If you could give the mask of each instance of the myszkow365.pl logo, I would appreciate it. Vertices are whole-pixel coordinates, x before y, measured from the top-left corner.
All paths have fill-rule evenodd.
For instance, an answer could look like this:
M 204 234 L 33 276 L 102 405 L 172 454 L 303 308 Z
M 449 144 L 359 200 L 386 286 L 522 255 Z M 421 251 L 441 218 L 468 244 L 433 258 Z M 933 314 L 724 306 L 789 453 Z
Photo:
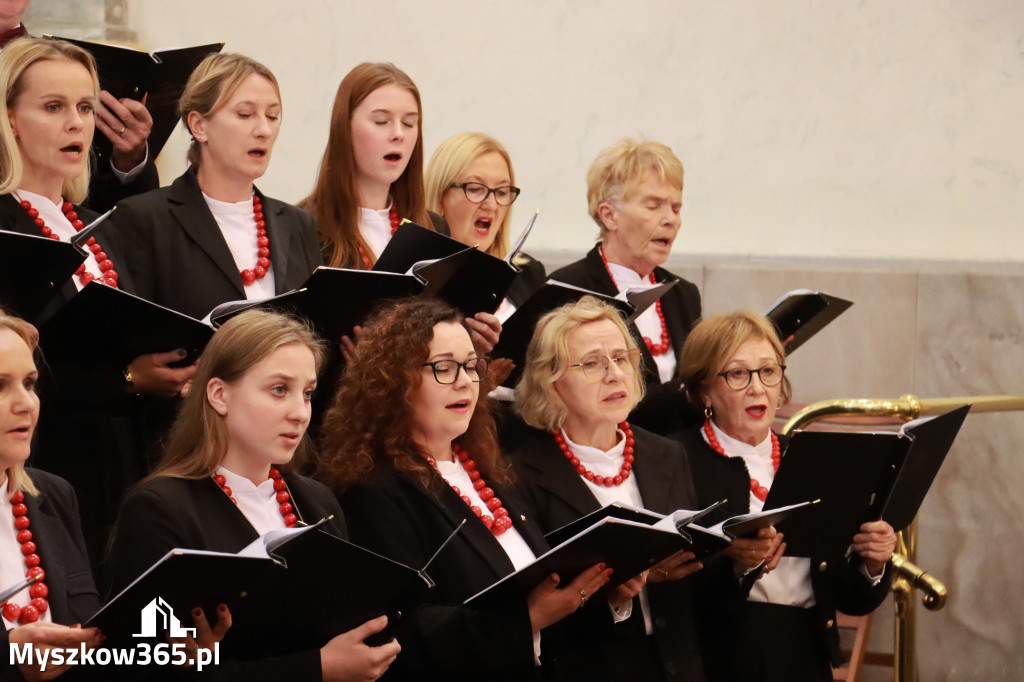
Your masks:
M 102 648 L 88 649 L 84 643 L 76 648 L 35 648 L 34 643 L 10 644 L 10 665 L 38 665 L 41 672 L 45 672 L 47 666 L 80 665 L 116 665 L 120 666 L 177 665 L 194 665 L 197 673 L 207 666 L 219 664 L 219 643 L 214 644 L 213 650 L 203 648 L 189 649 L 184 642 L 153 644 L 141 642 L 132 647 L 124 648 Z M 195 636 L 196 628 L 183 628 L 169 605 L 162 598 L 156 597 L 141 611 L 141 631 L 132 637 L 152 639 L 160 637 L 165 632 L 172 638 Z

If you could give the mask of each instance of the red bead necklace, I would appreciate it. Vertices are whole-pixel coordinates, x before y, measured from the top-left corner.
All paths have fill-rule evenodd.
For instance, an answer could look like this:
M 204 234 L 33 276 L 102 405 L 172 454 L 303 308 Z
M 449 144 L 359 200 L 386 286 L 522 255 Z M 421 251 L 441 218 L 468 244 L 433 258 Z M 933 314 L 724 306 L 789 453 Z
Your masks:
M 258 195 L 253 194 L 252 201 L 254 213 L 254 217 L 257 233 L 257 259 L 256 264 L 253 268 L 240 271 L 240 275 L 245 286 L 253 284 L 256 280 L 264 278 L 270 266 L 270 256 L 269 239 L 267 235 L 266 226 L 261 201 Z
M 6 601 L 0 608 L 5 619 L 12 622 L 16 621 L 23 625 L 35 622 L 48 610 L 48 588 L 42 581 L 46 574 L 41 567 L 36 545 L 32 540 L 33 534 L 29 529 L 30 521 L 27 515 L 27 508 L 24 502 L 24 494 L 18 490 L 11 498 L 14 523 L 17 533 L 16 537 L 21 546 L 21 550 L 27 570 L 26 577 L 36 578 L 36 582 L 29 587 L 31 602 L 23 607 Z
M 706 419 L 703 428 L 709 444 L 715 451 L 724 456 L 727 456 L 723 449 L 714 432 L 709 419 Z M 770 436 L 772 444 L 772 449 L 771 458 L 773 466 L 773 476 L 777 473 L 781 459 L 781 450 L 778 438 L 774 433 L 770 431 Z M 755 478 L 751 477 L 750 489 L 752 494 L 763 503 L 766 499 L 768 494 L 768 488 L 762 485 Z
M 389 212 L 389 218 L 391 229 L 391 236 L 393 236 L 400 224 L 399 214 L 396 208 L 393 204 Z M 358 249 L 366 271 L 371 269 L 371 263 L 362 246 L 357 246 Z
M 512 526 L 512 522 L 507 511 L 502 505 L 501 500 L 495 496 L 493 489 L 488 486 L 477 469 L 475 463 L 463 449 L 457 444 L 452 444 L 452 450 L 456 457 L 463 467 L 472 482 L 480 497 L 494 516 L 487 515 L 477 506 L 473 505 L 471 499 L 467 496 L 462 494 L 458 487 L 449 483 L 453 490 L 495 536 L 499 536 L 505 532 Z M 437 471 L 436 461 L 428 456 L 428 462 Z
M 643 341 L 653 355 L 660 355 L 666 353 L 671 347 L 669 335 L 660 299 L 656 303 L 656 312 L 660 321 L 661 329 L 661 339 L 660 343 L 656 344 L 648 337 L 643 337 Z M 610 269 L 602 247 L 599 247 L 599 251 L 607 271 L 613 283 L 618 288 Z M 649 274 L 650 283 L 657 284 L 656 279 L 653 271 Z
M 112 287 L 117 288 L 118 273 L 114 270 L 114 265 L 95 238 L 91 236 L 86 242 L 86 246 L 92 253 L 100 270 L 103 274 L 99 281 Z M 51 229 L 28 200 L 21 200 L 20 205 L 34 221 L 44 236 L 54 240 L 60 241 L 60 236 Z M 79 218 L 71 202 L 63 202 L 61 208 L 65 216 L 76 232 L 81 231 L 84 227 L 84 223 Z M 79 266 L 75 273 L 83 287 L 96 278 L 93 274 L 86 271 L 85 263 Z
M 273 485 L 276 492 L 276 497 L 280 511 L 288 528 L 294 527 L 298 519 L 297 515 L 295 514 L 286 483 L 278 469 L 271 467 L 268 478 L 274 481 Z M 226 478 L 222 475 L 218 474 L 214 476 L 215 482 L 219 485 L 227 496 L 237 505 L 237 501 L 232 495 L 232 491 L 230 487 L 226 485 Z
M 625 432 L 624 460 L 618 475 L 605 477 L 597 475 L 582 465 L 580 461 L 572 452 L 561 431 L 554 431 L 553 435 L 559 448 L 570 463 L 582 477 L 598 486 L 612 487 L 617 486 L 629 478 L 631 469 L 635 459 L 634 454 L 635 439 L 628 423 L 624 421 L 617 426 Z

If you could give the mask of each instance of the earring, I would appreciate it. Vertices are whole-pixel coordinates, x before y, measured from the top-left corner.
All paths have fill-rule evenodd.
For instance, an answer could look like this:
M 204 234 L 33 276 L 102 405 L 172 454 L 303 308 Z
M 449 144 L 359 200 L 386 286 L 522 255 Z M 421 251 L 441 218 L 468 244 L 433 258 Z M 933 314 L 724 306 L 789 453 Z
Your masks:
M 199 142 L 204 142 L 206 138 L 204 137 L 206 136 L 196 136 L 196 140 Z
M 707 405 L 704 410 L 704 415 L 707 419 L 711 419 L 713 415 L 713 411 L 711 405 Z

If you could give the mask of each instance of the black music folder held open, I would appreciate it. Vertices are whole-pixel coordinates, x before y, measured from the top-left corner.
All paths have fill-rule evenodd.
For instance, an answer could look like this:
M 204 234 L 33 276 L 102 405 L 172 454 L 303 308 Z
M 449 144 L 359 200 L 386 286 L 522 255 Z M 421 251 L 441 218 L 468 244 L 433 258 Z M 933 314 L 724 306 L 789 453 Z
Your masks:
M 777 508 L 804 499 L 821 499 L 818 512 L 782 521 L 777 528 L 785 535 L 786 554 L 792 556 L 840 557 L 845 555 L 862 522 L 884 519 L 898 531 L 908 525 L 916 514 L 970 407 L 965 406 L 939 416 L 908 423 L 900 432 L 797 432 L 789 442 L 765 503 L 765 509 Z
M 237 554 L 178 549 L 169 552 L 92 616 L 85 626 L 99 626 L 108 640 L 122 640 L 140 632 L 143 610 L 157 598 L 171 608 L 183 627 L 192 627 L 191 610 L 199 605 L 212 623 L 216 618 L 216 606 L 223 602 L 231 611 L 233 623 L 222 644 L 226 655 L 259 657 L 271 652 L 285 654 L 319 647 L 335 636 L 385 613 L 391 624 L 398 620 L 402 609 L 418 600 L 433 584 L 425 569 L 413 569 L 339 538 L 320 528 L 322 521 L 316 525 L 269 532 Z M 281 605 L 287 605 L 289 626 L 280 628 Z M 310 587 L 330 584 L 330 589 L 319 589 L 311 600 Z
M 232 317 L 245 310 L 254 309 L 272 310 L 305 318 L 326 341 L 338 343 L 343 335 L 352 335 L 354 326 L 361 324 L 383 301 L 415 295 L 423 291 L 424 286 L 415 276 L 383 272 L 324 267 L 318 267 L 301 288 L 259 301 L 234 301 L 220 305 L 211 312 L 211 322 L 218 327 Z
M 773 305 L 766 315 L 773 323 L 788 356 L 854 304 L 850 301 L 818 291 L 812 291 L 804 289 L 789 292 Z M 784 342 L 792 336 L 788 344 Z
M 139 101 L 146 95 L 146 106 L 154 122 L 148 141 L 150 159 L 157 157 L 179 121 L 178 103 L 190 75 L 203 59 L 222 50 L 225 43 L 217 43 L 188 47 L 162 49 L 151 53 L 131 47 L 67 38 L 59 38 L 84 49 L 92 54 L 96 61 L 99 75 L 100 87 L 119 99 L 127 98 Z M 96 135 L 96 143 L 110 149 L 111 143 L 102 135 Z
M 550 279 L 540 287 L 504 322 L 499 340 L 491 352 L 491 357 L 511 359 L 516 365 L 503 385 L 510 388 L 514 387 L 521 378 L 528 347 L 538 321 L 547 313 L 567 304 L 575 302 L 585 296 L 592 296 L 617 308 L 624 316 L 628 324 L 649 307 L 675 285 L 677 280 L 627 291 L 625 295 L 614 297 L 555 280 Z
M 414 274 L 424 282 L 426 294 L 442 299 L 469 317 L 481 312 L 494 313 L 498 308 L 520 270 L 508 259 L 504 260 L 436 232 L 410 222 L 404 222 L 396 231 L 374 266 L 373 271 Z
M 191 317 L 94 280 L 87 285 L 39 326 L 41 346 L 48 361 L 66 365 L 87 364 L 110 364 L 124 366 L 139 355 L 185 349 L 187 353 L 185 362 L 195 361 L 213 334 L 213 328 Z
M 87 257 L 86 251 L 74 244 L 49 238 L 0 230 L 0 305 L 7 312 L 33 322 Z

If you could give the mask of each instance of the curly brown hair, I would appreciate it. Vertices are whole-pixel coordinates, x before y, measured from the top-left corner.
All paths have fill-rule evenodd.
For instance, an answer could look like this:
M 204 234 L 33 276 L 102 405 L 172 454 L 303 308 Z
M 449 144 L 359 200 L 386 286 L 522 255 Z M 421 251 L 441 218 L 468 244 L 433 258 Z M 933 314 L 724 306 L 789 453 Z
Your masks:
M 427 361 L 435 324 L 446 322 L 465 324 L 463 315 L 438 299 L 416 297 L 388 303 L 367 320 L 353 357 L 344 370 L 338 390 L 324 419 L 319 472 L 325 483 L 336 489 L 367 479 L 375 469 L 392 469 L 411 475 L 428 489 L 440 483 L 441 479 L 432 470 L 423 451 L 414 440 L 413 393 L 424 379 L 423 364 Z M 472 457 L 484 478 L 499 483 L 511 483 L 511 468 L 499 451 L 495 424 L 488 397 L 481 395 L 466 432 L 456 440 Z

